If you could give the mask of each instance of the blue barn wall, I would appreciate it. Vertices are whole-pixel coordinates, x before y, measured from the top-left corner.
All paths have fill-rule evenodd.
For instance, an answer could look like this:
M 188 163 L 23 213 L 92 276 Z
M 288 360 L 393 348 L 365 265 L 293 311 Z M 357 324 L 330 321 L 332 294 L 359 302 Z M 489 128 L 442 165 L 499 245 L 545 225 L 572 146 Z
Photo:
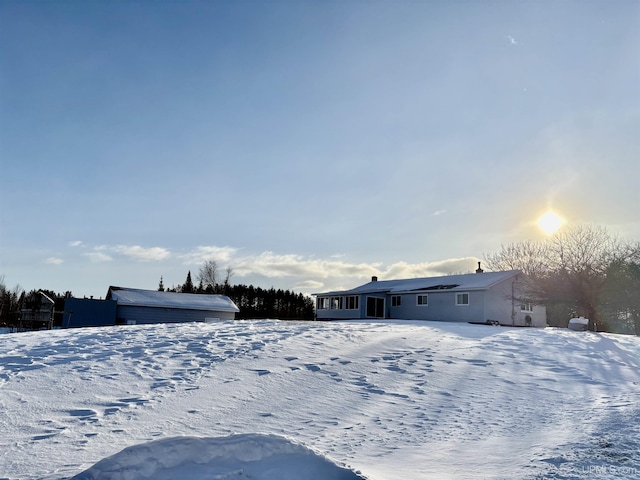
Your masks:
M 91 326 L 105 326 L 114 325 L 116 320 L 116 309 L 117 305 L 114 300 L 82 299 L 78 298 L 67 298 L 65 301 L 62 328 L 86 327 Z
M 235 312 L 212 311 L 191 309 L 141 306 L 119 305 L 117 311 L 117 318 L 116 322 L 119 324 L 144 324 L 167 323 L 202 322 L 215 319 L 224 320 L 234 320 L 235 316 Z

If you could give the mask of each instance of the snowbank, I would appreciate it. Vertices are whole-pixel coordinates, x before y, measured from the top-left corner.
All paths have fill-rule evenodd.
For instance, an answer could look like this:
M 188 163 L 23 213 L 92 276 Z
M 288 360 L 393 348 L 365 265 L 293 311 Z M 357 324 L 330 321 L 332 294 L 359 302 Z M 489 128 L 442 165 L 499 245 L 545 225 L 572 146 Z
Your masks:
M 583 317 L 578 317 L 576 318 L 571 318 L 568 323 L 568 328 L 575 331 L 586 331 L 588 330 L 589 320 Z
M 339 466 L 317 453 L 306 447 L 279 436 L 271 435 L 245 434 L 218 438 L 202 438 L 188 437 L 168 438 L 126 448 L 121 452 L 99 462 L 95 466 L 76 476 L 71 480 L 139 480 L 146 479 L 163 480 L 182 479 L 197 480 L 230 479 L 277 480 L 360 480 L 366 478 Z

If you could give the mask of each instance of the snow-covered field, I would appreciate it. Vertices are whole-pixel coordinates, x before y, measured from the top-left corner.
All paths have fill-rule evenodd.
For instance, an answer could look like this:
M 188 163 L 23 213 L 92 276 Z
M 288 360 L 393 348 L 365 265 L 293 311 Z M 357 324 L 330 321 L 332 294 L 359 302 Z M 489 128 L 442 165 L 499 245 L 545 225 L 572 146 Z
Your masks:
M 372 480 L 411 479 L 640 479 L 640 338 L 549 329 L 522 329 L 427 322 L 373 322 L 293 323 L 267 320 L 216 323 L 114 327 L 0 335 L 0 477 L 12 479 L 170 479 L 348 479 L 365 477 Z

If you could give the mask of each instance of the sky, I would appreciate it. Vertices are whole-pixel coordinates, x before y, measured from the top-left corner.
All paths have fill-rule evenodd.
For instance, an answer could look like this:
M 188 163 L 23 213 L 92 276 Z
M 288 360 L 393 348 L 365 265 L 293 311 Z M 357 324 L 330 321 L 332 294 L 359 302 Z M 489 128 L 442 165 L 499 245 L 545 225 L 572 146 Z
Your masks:
M 550 208 L 570 224 L 594 224 L 626 239 L 640 241 L 640 1 L 427 1 L 94 1 L 0 1 L 0 275 L 7 287 L 72 291 L 75 296 L 105 296 L 109 285 L 156 289 L 162 275 L 165 287 L 180 285 L 208 259 L 233 270 L 232 282 L 311 293 L 356 287 L 376 275 L 381 279 L 464 273 L 475 269 L 477 260 L 511 242 L 545 238 L 535 221 Z

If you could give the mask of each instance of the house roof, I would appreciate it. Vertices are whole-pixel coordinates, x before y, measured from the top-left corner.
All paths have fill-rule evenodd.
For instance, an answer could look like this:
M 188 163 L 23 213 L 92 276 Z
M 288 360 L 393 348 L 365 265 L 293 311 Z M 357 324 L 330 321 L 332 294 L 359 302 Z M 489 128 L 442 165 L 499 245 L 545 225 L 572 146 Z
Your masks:
M 441 290 L 458 291 L 485 290 L 493 286 L 521 273 L 519 270 L 508 270 L 510 271 L 491 272 L 418 278 L 408 279 L 401 279 L 381 281 L 372 281 L 350 290 L 338 291 L 314 294 L 315 296 L 360 294 L 367 293 L 397 293 L 443 291 Z
M 126 288 L 110 286 L 106 298 L 116 300 L 118 305 L 129 306 L 140 306 L 182 309 L 201 310 L 223 311 L 228 312 L 239 312 L 239 309 L 229 297 L 222 295 L 178 293 Z

